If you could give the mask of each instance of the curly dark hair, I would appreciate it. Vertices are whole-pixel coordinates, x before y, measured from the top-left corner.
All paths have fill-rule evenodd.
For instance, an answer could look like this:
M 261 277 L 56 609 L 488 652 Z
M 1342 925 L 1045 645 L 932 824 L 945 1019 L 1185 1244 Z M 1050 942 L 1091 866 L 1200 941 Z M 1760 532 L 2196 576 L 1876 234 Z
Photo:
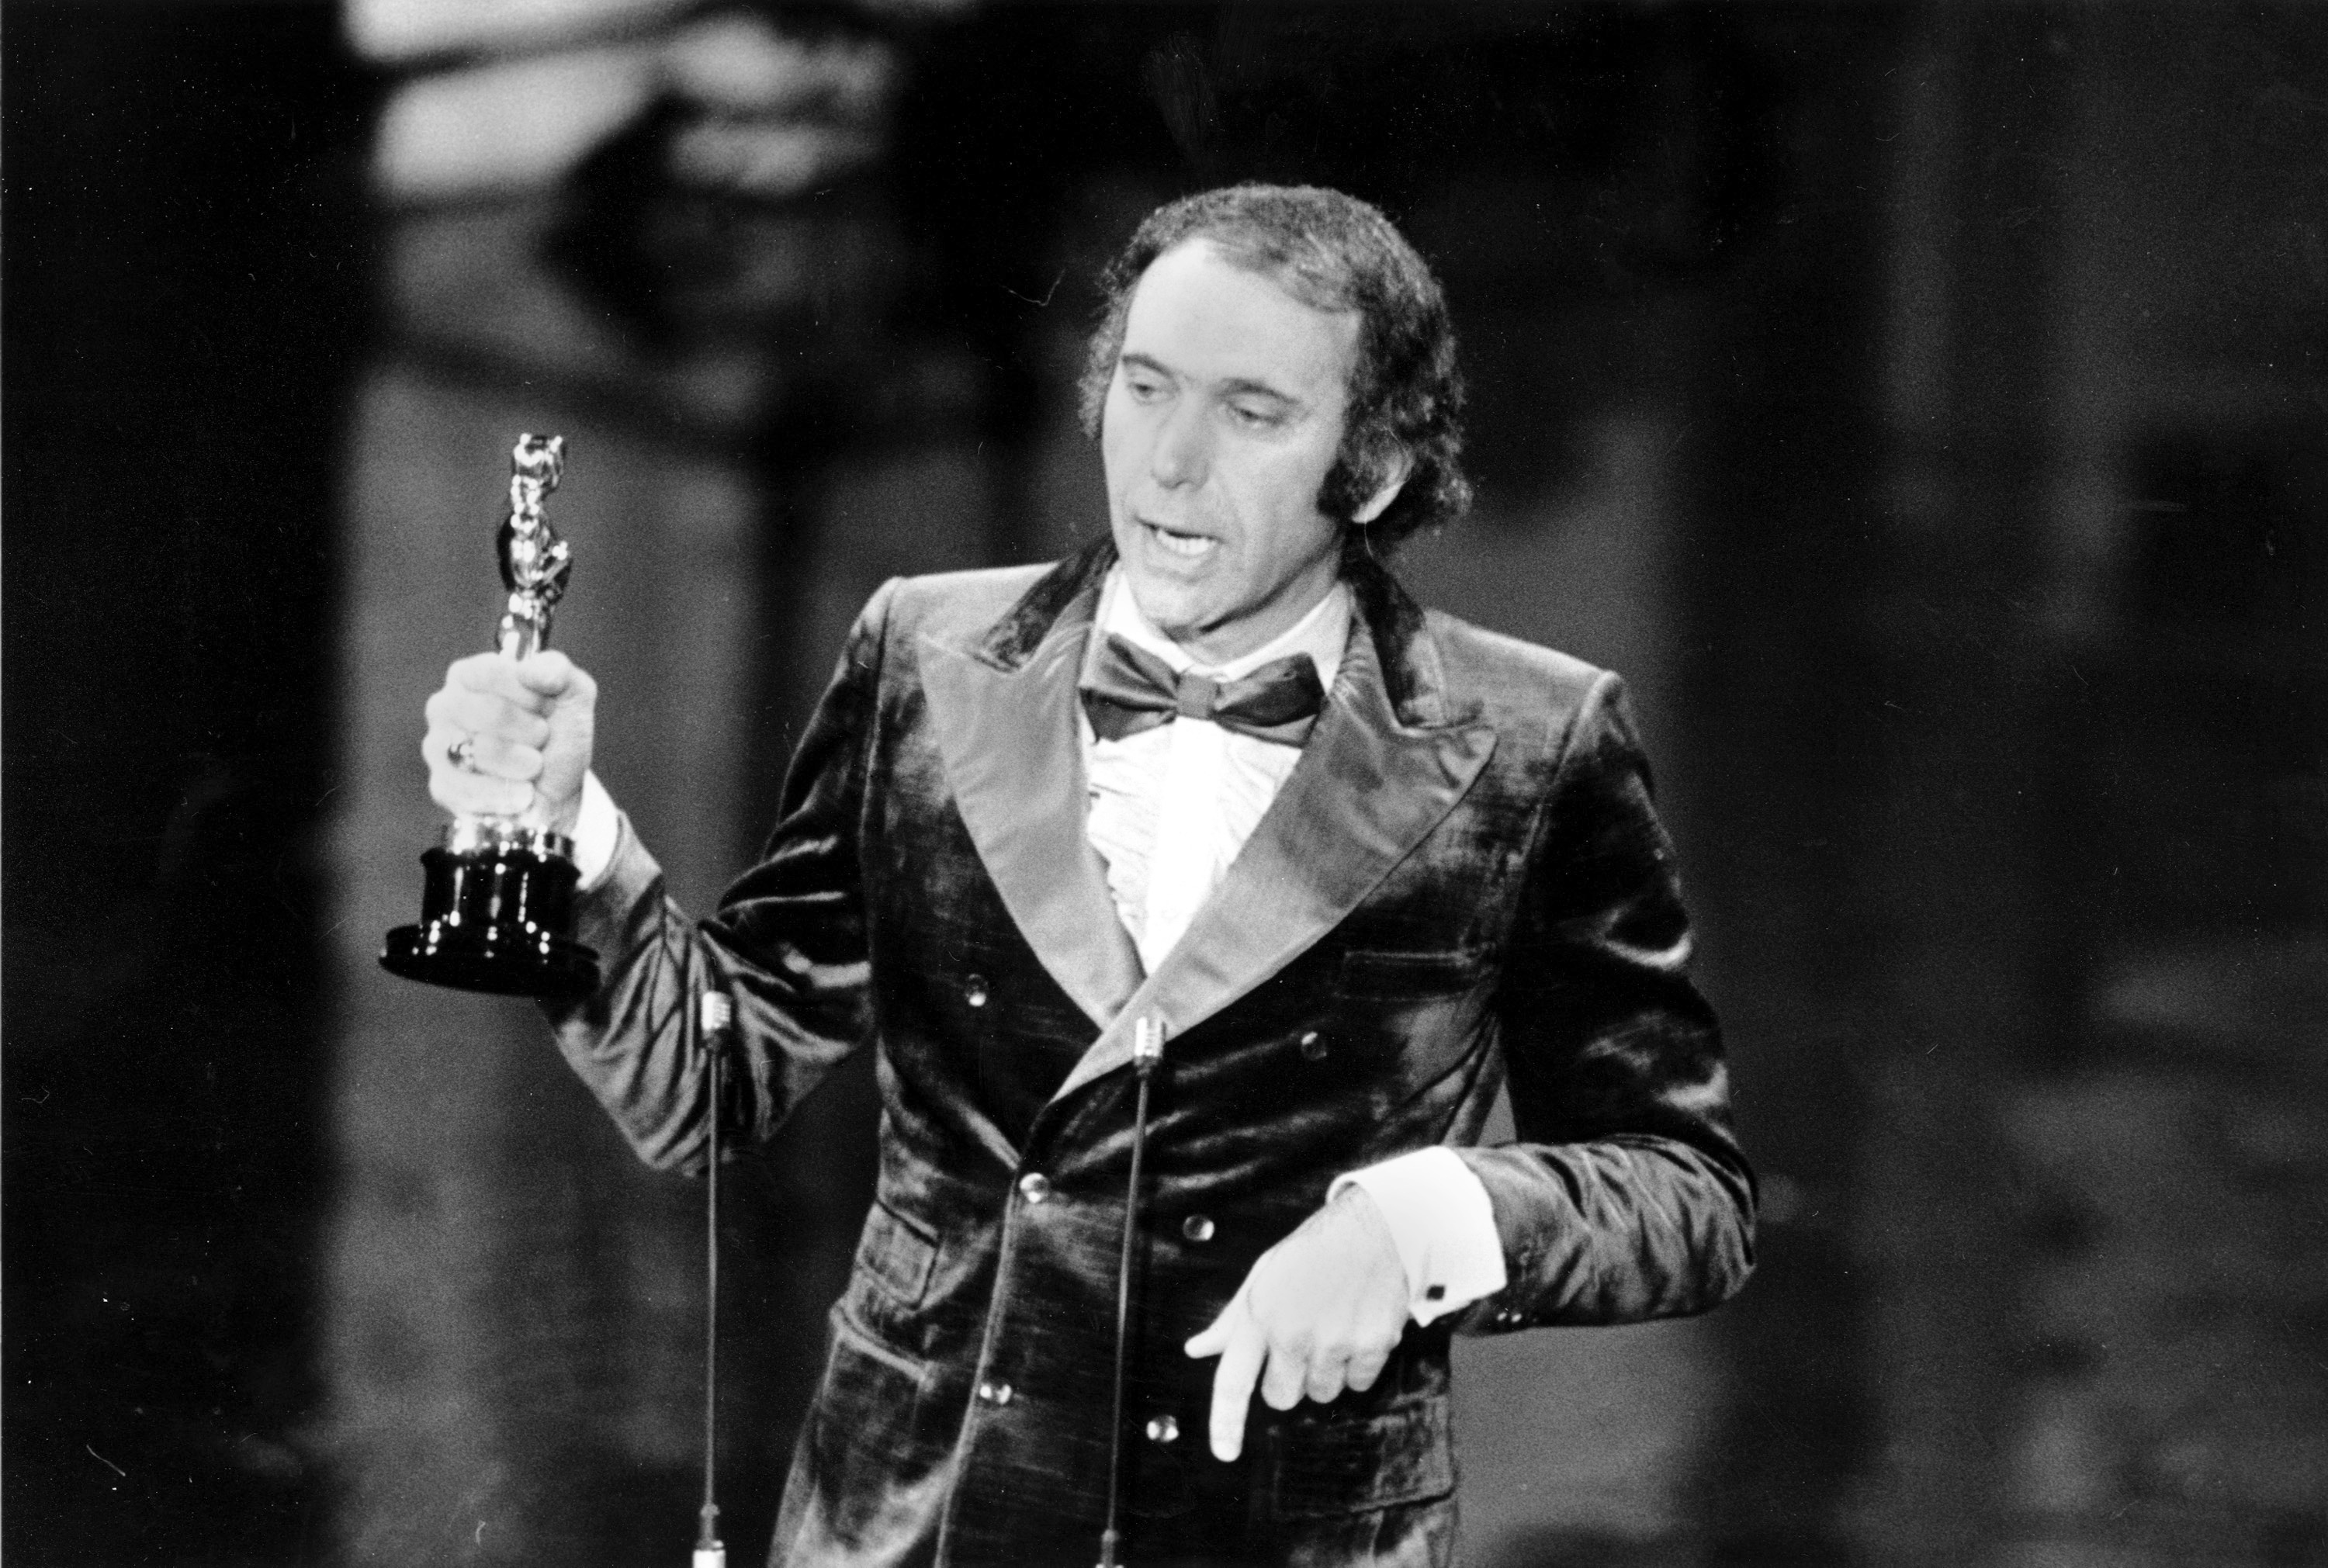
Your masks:
M 1341 447 L 1318 497 L 1320 512 L 1349 523 L 1402 454 L 1412 464 L 1399 495 L 1365 530 L 1346 533 L 1346 546 L 1383 555 L 1418 530 L 1455 521 L 1469 504 L 1470 486 L 1460 468 L 1462 390 L 1452 324 L 1439 282 L 1424 261 L 1376 207 L 1329 188 L 1245 183 L 1186 196 L 1151 212 L 1101 276 L 1104 302 L 1079 385 L 1082 427 L 1094 438 L 1122 344 L 1130 303 L 1140 278 L 1160 255 L 1188 239 L 1207 239 L 1230 263 L 1269 278 L 1313 309 L 1358 312 L 1361 325 Z

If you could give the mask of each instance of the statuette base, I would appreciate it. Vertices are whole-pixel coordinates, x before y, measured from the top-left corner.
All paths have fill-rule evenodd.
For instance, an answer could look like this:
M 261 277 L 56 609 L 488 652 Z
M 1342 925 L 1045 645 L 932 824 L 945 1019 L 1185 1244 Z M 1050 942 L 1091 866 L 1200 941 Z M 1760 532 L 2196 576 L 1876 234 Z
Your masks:
M 556 1000 L 587 995 L 599 984 L 599 967 L 594 952 L 563 934 L 572 928 L 573 895 L 579 876 L 565 840 L 545 831 L 466 819 L 447 827 L 445 845 L 422 853 L 427 877 L 421 921 L 390 932 L 380 960 L 384 970 L 405 978 L 455 989 Z

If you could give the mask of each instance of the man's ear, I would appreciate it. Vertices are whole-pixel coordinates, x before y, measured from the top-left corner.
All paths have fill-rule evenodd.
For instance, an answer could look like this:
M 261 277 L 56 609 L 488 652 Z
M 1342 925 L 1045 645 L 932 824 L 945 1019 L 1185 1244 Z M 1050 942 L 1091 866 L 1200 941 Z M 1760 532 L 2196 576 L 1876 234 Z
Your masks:
M 1365 502 L 1358 507 L 1353 516 L 1353 522 L 1361 526 L 1369 524 L 1382 514 L 1396 498 L 1413 470 L 1412 455 L 1401 448 L 1394 453 L 1384 466 L 1384 480 Z

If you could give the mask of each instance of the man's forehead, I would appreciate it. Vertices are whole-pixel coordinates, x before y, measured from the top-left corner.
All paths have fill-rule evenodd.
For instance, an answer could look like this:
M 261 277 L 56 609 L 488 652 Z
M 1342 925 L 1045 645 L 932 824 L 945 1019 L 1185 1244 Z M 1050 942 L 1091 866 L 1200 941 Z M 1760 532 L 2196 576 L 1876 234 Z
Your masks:
M 1326 310 L 1304 302 L 1269 272 L 1242 265 L 1214 242 L 1200 237 L 1181 242 L 1159 255 L 1140 279 L 1130 302 L 1123 352 L 1159 359 L 1178 370 L 1248 379 L 1344 379 L 1356 347 L 1360 322 L 1356 310 Z

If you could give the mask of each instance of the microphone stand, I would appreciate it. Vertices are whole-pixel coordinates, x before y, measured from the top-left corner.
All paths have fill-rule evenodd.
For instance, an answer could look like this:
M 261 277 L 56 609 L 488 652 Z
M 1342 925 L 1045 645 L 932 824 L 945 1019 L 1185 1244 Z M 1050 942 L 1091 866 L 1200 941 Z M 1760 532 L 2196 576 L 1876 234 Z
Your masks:
M 1122 1458 L 1132 1276 L 1151 1082 L 1162 1057 L 1163 1028 L 1159 1020 L 1149 1016 L 1135 1022 L 1131 1060 L 1137 1081 L 1137 1094 L 1126 1207 L 1121 1246 L 1116 1296 L 1116 1317 L 1107 1504 L 1098 1568 L 1119 1568 Z
M 718 1507 L 715 1497 L 716 1469 L 717 1330 L 718 1283 L 718 1188 L 719 1185 L 722 1042 L 732 1020 L 732 1001 L 725 992 L 706 991 L 698 998 L 697 1019 L 699 1047 L 705 1052 L 708 1103 L 707 1123 L 704 1451 L 703 1500 L 699 1512 L 699 1535 L 694 1547 L 691 1568 L 726 1568 L 725 1547 L 718 1534 Z

